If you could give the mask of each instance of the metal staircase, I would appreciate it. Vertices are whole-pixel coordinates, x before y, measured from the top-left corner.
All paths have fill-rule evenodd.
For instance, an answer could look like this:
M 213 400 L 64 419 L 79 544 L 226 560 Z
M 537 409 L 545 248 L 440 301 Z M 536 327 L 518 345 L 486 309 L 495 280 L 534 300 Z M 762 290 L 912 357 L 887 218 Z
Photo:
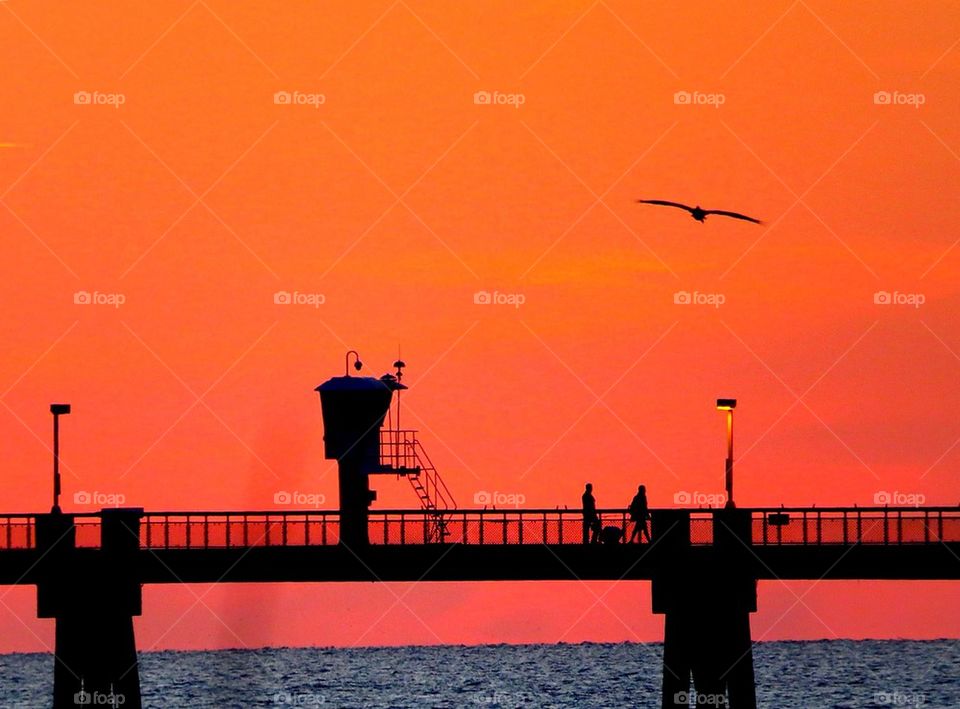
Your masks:
M 417 431 L 408 429 L 386 429 L 380 431 L 380 472 L 391 473 L 406 477 L 417 496 L 423 509 L 428 512 L 428 538 L 432 541 L 442 541 L 449 535 L 445 513 L 457 508 L 452 494 L 424 449 L 417 436 Z

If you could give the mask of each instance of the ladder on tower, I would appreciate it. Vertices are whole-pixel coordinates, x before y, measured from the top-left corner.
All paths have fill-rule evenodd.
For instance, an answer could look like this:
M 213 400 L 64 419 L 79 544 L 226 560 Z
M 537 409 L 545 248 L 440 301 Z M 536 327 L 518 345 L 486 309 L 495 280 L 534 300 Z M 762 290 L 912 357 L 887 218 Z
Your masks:
M 390 472 L 406 477 L 418 498 L 422 509 L 428 513 L 427 538 L 431 541 L 443 542 L 450 533 L 447 527 L 446 513 L 456 509 L 456 504 L 451 492 L 445 483 L 420 442 L 416 430 L 388 430 L 381 430 L 380 447 L 380 468 L 382 472 Z

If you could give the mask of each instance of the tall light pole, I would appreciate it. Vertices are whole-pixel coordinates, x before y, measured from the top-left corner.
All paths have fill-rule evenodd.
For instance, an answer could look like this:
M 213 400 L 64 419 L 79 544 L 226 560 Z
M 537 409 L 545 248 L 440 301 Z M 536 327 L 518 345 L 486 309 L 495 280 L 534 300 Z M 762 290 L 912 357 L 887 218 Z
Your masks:
M 727 412 L 727 455 L 725 465 L 725 474 L 726 508 L 735 508 L 733 496 L 733 412 L 737 403 L 737 399 L 717 399 L 717 410 Z
M 60 456 L 59 455 L 59 415 L 70 414 L 71 410 L 70 404 L 55 404 L 50 404 L 50 411 L 53 415 L 54 454 L 53 467 L 53 502 L 52 513 L 60 513 L 59 499 L 61 492 L 61 477 L 59 469 Z

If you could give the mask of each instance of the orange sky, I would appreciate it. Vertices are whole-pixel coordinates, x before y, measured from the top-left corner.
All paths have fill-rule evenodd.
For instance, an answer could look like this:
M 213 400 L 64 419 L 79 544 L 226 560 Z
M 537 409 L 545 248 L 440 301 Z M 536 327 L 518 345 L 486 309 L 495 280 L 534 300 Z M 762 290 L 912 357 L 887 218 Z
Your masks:
M 423 442 L 463 506 L 480 490 L 522 494 L 529 506 L 577 505 L 583 480 L 592 479 L 600 506 L 626 505 L 638 481 L 646 482 L 652 506 L 671 505 L 678 491 L 716 493 L 722 489 L 723 420 L 712 407 L 716 396 L 737 396 L 738 504 L 871 504 L 879 491 L 924 495 L 928 504 L 956 504 L 960 497 L 960 350 L 957 227 L 960 222 L 960 12 L 954 3 L 780 1 L 667 5 L 586 1 L 281 3 L 158 1 L 129 12 L 125 3 L 0 2 L 0 217 L 3 356 L 0 360 L 0 452 L 6 469 L 0 507 L 14 512 L 49 507 L 49 402 L 70 401 L 75 411 L 63 424 L 66 510 L 77 490 L 123 495 L 127 504 L 156 509 L 271 508 L 278 489 L 323 494 L 335 506 L 335 464 L 322 458 L 321 421 L 313 386 L 341 371 L 344 350 L 355 347 L 376 376 L 387 370 L 399 347 L 408 365 L 405 421 L 422 429 Z M 650 613 L 648 584 L 559 584 L 283 586 L 148 588 L 137 630 L 140 648 L 331 644 L 660 639 L 663 619 Z M 756 638 L 958 636 L 960 627 L 953 586 L 915 583 L 909 606 L 900 583 L 764 584 L 754 625 Z M 45 649 L 53 642 L 52 622 L 35 620 L 34 591 L 3 590 L 0 651 Z M 634 204 L 637 197 L 666 198 L 755 214 L 765 226 L 714 217 L 701 226 L 678 211 Z M 405 482 L 377 481 L 381 507 L 417 505 Z M 524 295 L 521 307 L 474 304 L 480 290 Z M 274 304 L 276 291 L 324 294 L 321 306 Z M 722 306 L 674 304 L 677 291 L 723 295 Z M 476 105 L 477 90 L 522 96 L 522 105 Z M 877 291 L 922 295 L 922 305 L 874 303 Z M 121 294 L 123 304 L 75 304 L 75 293 Z M 274 104 L 277 91 L 300 92 L 300 104 Z M 674 103 L 678 90 L 710 103 Z

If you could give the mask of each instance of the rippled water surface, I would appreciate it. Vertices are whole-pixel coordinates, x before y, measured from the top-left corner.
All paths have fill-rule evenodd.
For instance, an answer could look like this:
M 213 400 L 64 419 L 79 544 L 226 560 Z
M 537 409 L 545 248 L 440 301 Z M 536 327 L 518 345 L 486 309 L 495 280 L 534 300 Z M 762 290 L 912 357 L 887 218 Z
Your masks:
M 582 644 L 578 645 L 455 646 L 342 649 L 274 649 L 201 652 L 150 652 L 141 654 L 141 680 L 145 707 L 288 707 L 293 706 L 362 707 L 660 707 L 660 644 Z M 759 706 L 786 709 L 844 707 L 960 707 L 960 641 L 841 641 L 760 643 L 755 650 Z M 43 654 L 0 655 L 0 706 L 49 708 L 52 689 L 52 656 Z

